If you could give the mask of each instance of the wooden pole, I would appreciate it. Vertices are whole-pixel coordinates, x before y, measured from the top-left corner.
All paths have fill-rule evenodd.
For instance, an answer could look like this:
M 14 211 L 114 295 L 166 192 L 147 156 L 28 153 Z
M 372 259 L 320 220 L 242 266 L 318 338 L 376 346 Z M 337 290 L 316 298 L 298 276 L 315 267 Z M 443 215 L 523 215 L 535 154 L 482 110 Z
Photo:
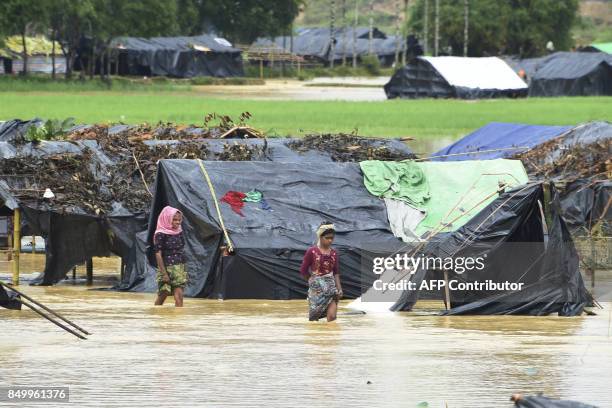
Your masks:
M 81 339 L 87 340 L 85 339 L 88 339 L 84 336 L 71 329 L 59 322 L 45 314 L 27 302 L 21 299 L 17 300 L 29 308 L 36 313 L 68 332 L 72 334 Z
M 407 31 L 404 31 L 402 35 L 402 66 L 406 66 L 407 52 L 407 40 L 406 42 L 407 35 Z M 408 26 L 408 0 L 404 0 L 404 27 L 407 28 Z
M 395 22 L 396 26 L 395 28 L 396 42 L 395 46 L 394 65 L 397 68 L 399 64 L 400 52 L 400 21 L 401 17 L 400 6 L 400 0 L 396 0 L 396 15 Z
M 434 26 L 435 24 L 434 31 L 434 56 L 438 57 L 439 53 L 439 0 L 435 0 L 435 17 Z
M 447 310 L 451 309 L 450 298 L 449 286 L 448 271 L 445 270 L 444 272 L 445 290 L 445 296 L 446 310 Z
M 90 333 L 73 322 L 69 320 L 63 316 L 59 313 L 51 309 L 22 292 L 4 283 L 0 282 L 0 286 L 1 285 L 12 291 L 16 293 L 20 296 L 29 301 L 60 319 L 69 324 L 83 333 L 89 335 Z
M 90 285 L 93 283 L 93 263 L 92 258 L 89 258 L 86 262 L 86 270 L 87 280 L 87 284 Z
M 368 47 L 368 54 L 371 55 L 373 54 L 373 20 L 374 6 L 373 1 L 370 1 L 369 20 L 369 26 Z
M 342 28 L 343 32 L 342 41 L 342 66 L 346 66 L 347 62 L 346 48 L 348 27 L 346 15 L 346 0 L 342 0 Z
M 464 39 L 463 52 L 463 56 L 466 57 L 468 56 L 468 50 L 469 28 L 469 0 L 464 0 Z
M 13 226 L 13 246 L 12 269 L 12 281 L 13 285 L 19 285 L 19 281 L 20 269 L 19 271 L 20 263 L 19 265 L 20 253 L 21 240 L 20 233 L 20 209 L 16 208 L 14 211 Z
M 335 1 L 331 0 L 330 7 L 330 52 L 329 50 L 330 56 L 330 68 L 332 69 L 334 68 L 335 40 Z
M 357 39 L 356 30 L 357 32 L 358 18 L 358 3 L 359 2 L 355 1 L 355 11 L 353 28 L 352 49 L 352 66 L 354 70 L 357 66 L 356 44 Z
M 263 65 L 263 56 L 259 61 L 259 73 L 260 79 L 262 79 L 264 78 Z
M 424 23 L 424 35 L 423 33 L 424 39 L 423 47 L 424 49 L 424 54 L 427 55 L 429 50 L 428 43 L 429 29 L 428 31 L 429 13 L 429 0 L 423 0 L 425 1 L 424 6 L 424 13 L 423 17 Z

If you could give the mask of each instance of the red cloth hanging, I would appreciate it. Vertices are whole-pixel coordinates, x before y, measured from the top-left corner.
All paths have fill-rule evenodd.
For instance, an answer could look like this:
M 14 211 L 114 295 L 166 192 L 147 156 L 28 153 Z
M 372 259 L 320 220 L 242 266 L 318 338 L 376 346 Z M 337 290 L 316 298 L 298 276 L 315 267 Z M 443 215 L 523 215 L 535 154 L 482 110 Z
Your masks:
M 228 191 L 220 200 L 220 201 L 227 203 L 231 206 L 232 210 L 244 218 L 244 215 L 241 210 L 244 206 L 244 202 L 242 200 L 246 197 L 245 193 L 237 191 Z

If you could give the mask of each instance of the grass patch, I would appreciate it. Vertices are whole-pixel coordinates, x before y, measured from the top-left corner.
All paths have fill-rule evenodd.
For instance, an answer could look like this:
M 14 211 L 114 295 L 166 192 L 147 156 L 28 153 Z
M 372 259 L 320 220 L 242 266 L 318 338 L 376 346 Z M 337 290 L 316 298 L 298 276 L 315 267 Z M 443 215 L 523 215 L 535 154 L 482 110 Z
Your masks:
M 549 125 L 571 125 L 592 120 L 603 120 L 612 121 L 612 97 L 538 98 L 507 100 L 463 101 L 459 100 L 398 100 L 371 102 L 313 101 L 271 101 L 235 99 L 214 99 L 196 92 L 172 93 L 162 93 L 163 97 L 152 97 L 150 93 L 127 93 L 106 91 L 89 93 L 71 92 L 38 92 L 34 93 L 12 92 L 0 93 L 0 121 L 15 118 L 26 119 L 36 117 L 52 119 L 74 118 L 77 123 L 116 122 L 134 123 L 168 121 L 187 124 L 202 123 L 205 114 L 215 112 L 236 117 L 246 110 L 254 115 L 249 124 L 271 135 L 301 135 L 312 132 L 349 132 L 357 128 L 362 135 L 385 137 L 410 136 L 421 138 L 455 138 L 493 121 Z
M 18 75 L 0 75 L 0 92 L 34 92 L 38 91 L 51 92 L 84 92 L 119 91 L 123 92 L 138 91 L 140 92 L 187 91 L 191 90 L 191 84 L 186 80 L 171 79 L 164 77 L 142 78 L 118 77 L 111 77 L 110 83 L 103 81 L 98 77 L 91 79 L 80 79 L 76 77 L 69 79 L 59 76 L 54 80 L 48 75 L 29 75 L 25 77 Z

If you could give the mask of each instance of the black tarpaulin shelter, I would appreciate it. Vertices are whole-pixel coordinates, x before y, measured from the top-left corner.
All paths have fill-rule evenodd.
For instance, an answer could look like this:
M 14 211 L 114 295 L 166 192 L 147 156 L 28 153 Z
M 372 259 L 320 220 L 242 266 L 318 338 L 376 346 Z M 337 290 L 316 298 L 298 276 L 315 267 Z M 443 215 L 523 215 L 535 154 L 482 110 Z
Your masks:
M 303 163 L 225 162 L 203 162 L 218 198 L 230 190 L 245 191 L 256 189 L 261 191 L 273 210 L 269 211 L 252 202 L 243 208 L 244 218 L 233 212 L 229 205 L 220 203 L 222 217 L 235 250 L 235 255 L 222 257 L 219 250 L 224 244 L 224 235 L 210 188 L 197 161 L 189 160 L 165 160 L 160 163 L 149 231 L 141 233 L 125 278 L 117 290 L 156 291 L 155 269 L 146 262 L 145 249 L 152 240 L 154 220 L 165 205 L 175 206 L 183 212 L 189 282 L 186 295 L 227 299 L 236 298 L 291 299 L 306 297 L 306 283 L 299 275 L 299 265 L 305 250 L 314 243 L 313 232 L 322 220 L 333 221 L 337 229 L 335 245 L 340 255 L 344 291 L 349 298 L 358 297 L 368 290 L 376 278 L 371 268 L 372 257 L 404 250 L 407 245 L 392 235 L 384 202 L 369 194 L 363 184 L 359 164 L 335 163 L 320 167 Z M 578 260 L 573 245 L 557 209 L 551 209 L 553 222 L 545 239 L 538 201 L 543 202 L 542 184 L 531 184 L 504 193 L 456 232 L 442 234 L 427 244 L 425 252 L 442 256 L 465 256 L 488 253 L 491 261 L 485 277 L 520 281 L 529 285 L 524 291 L 493 294 L 478 292 L 457 292 L 451 298 L 452 314 L 522 314 L 541 315 L 556 313 L 567 316 L 580 314 L 590 299 L 578 270 Z M 409 310 L 419 296 L 417 291 L 406 291 L 393 310 Z M 416 274 L 417 279 L 424 279 L 427 270 Z M 482 275 L 467 275 L 464 279 L 484 278 Z
M 252 47 L 268 47 L 272 44 L 294 54 L 307 58 L 327 63 L 332 60 L 340 62 L 345 54 L 347 59 L 351 59 L 354 53 L 359 58 L 370 53 L 369 27 L 339 27 L 334 30 L 334 51 L 332 56 L 331 49 L 332 38 L 330 28 L 322 27 L 298 28 L 293 38 L 289 36 L 280 36 L 273 38 L 259 38 L 253 43 Z M 371 53 L 377 56 L 383 64 L 388 65 L 392 59 L 390 55 L 394 55 L 397 38 L 388 36 L 377 28 L 373 28 L 372 33 Z
M 111 46 L 119 53 L 119 74 L 124 75 L 167 76 L 181 78 L 187 78 L 201 76 L 230 77 L 244 76 L 241 50 L 233 47 L 225 39 L 206 34 L 190 37 L 156 37 L 152 38 L 122 37 L 114 39 Z
M 457 98 L 466 99 L 512 97 L 522 97 L 527 95 L 527 86 L 509 66 L 502 60 L 496 57 L 471 58 L 463 57 L 418 57 L 396 71 L 384 88 L 388 98 Z
M 516 67 L 525 67 L 529 80 L 529 96 L 585 96 L 612 95 L 612 55 L 601 52 L 557 52 L 546 57 L 530 60 L 516 62 Z
M 471 314 L 502 315 L 518 314 L 525 315 L 544 315 L 556 313 L 562 316 L 579 316 L 592 299 L 585 287 L 579 269 L 577 253 L 568 230 L 560 214 L 560 204 L 556 190 L 552 187 L 553 202 L 550 206 L 544 199 L 544 184 L 532 183 L 503 193 L 490 205 L 455 232 L 442 234 L 429 241 L 423 252 L 431 256 L 442 257 L 486 257 L 485 269 L 468 271 L 461 273 L 449 272 L 449 281 L 454 280 L 465 283 L 492 281 L 497 282 L 507 281 L 524 283 L 522 290 L 450 290 L 450 309 L 442 314 L 451 315 Z M 391 310 L 410 310 L 420 295 L 418 291 L 405 291 Z M 440 279 L 439 273 L 421 268 L 415 274 L 413 280 L 418 287 L 424 279 Z M 544 233 L 542 214 L 538 208 L 541 204 L 550 215 L 550 222 L 547 226 L 548 235 Z
M 44 237 L 46 241 L 46 261 L 44 273 L 33 283 L 48 285 L 56 283 L 64 278 L 73 267 L 95 256 L 119 255 L 127 263 L 132 254 L 132 249 L 139 244 L 137 233 L 147 228 L 148 198 L 146 207 L 135 206 L 113 198 L 111 208 L 99 214 L 79 203 L 64 206 L 59 195 L 54 205 L 42 199 L 42 190 L 38 199 L 25 201 L 18 196 L 21 189 L 52 187 L 58 193 L 54 186 L 41 186 L 37 176 L 30 174 L 0 175 L 0 202 L 22 208 L 24 231 Z M 35 158 L 45 159 L 64 156 L 87 161 L 87 167 L 100 185 L 96 193 L 101 202 L 109 199 L 108 185 L 112 177 L 112 170 L 123 163 L 97 140 L 45 141 L 38 143 L 27 143 L 22 140 L 28 127 L 40 125 L 41 120 L 25 121 L 14 120 L 5 123 L 0 134 L 0 159 L 30 161 Z M 280 138 L 276 139 L 229 139 L 147 140 L 142 143 L 150 151 L 163 146 L 179 149 L 183 143 L 195 143 L 204 147 L 205 154 L 200 157 L 209 160 L 223 160 L 227 146 L 242 146 L 254 149 L 250 160 L 259 161 L 314 163 L 331 163 L 337 160 L 350 160 L 350 157 L 334 156 L 332 152 L 308 148 L 297 151 L 289 146 L 297 139 Z M 383 139 L 375 140 L 367 139 L 374 146 L 384 146 L 399 157 L 412 157 L 410 149 L 399 140 Z M 145 188 L 130 156 L 128 160 L 131 164 L 132 171 L 122 177 L 121 183 L 130 182 L 130 192 L 142 197 Z M 108 128 L 108 135 L 113 138 L 121 139 L 121 133 L 129 129 L 129 125 L 118 125 Z M 189 128 L 184 131 L 196 135 L 204 134 L 203 128 Z M 89 126 L 77 126 L 82 130 Z
M 165 205 L 175 206 L 183 212 L 189 282 L 185 292 L 189 296 L 224 298 L 294 299 L 306 297 L 307 284 L 299 274 L 299 268 L 305 249 L 314 244 L 314 231 L 324 219 L 336 225 L 337 232 L 335 246 L 340 255 L 344 291 L 348 297 L 358 297 L 362 289 L 361 263 L 362 250 L 376 245 L 387 249 L 397 247 L 401 243 L 390 231 L 384 202 L 369 194 L 362 184 L 362 176 L 358 163 L 332 163 L 321 166 L 305 163 L 239 162 L 202 162 L 211 179 L 217 198 L 231 190 L 238 191 L 260 190 L 272 210 L 266 210 L 251 202 L 243 210 L 244 218 L 232 211 L 229 205 L 220 202 L 221 215 L 235 249 L 235 255 L 221 258 L 219 249 L 223 241 L 223 233 L 212 195 L 198 162 L 193 160 L 162 160 L 159 165 L 149 230 L 146 236 L 140 235 L 140 251 L 151 241 L 157 216 Z M 135 255 L 136 264 L 128 265 L 126 277 L 119 290 L 152 291 L 156 289 L 155 272 L 146 262 L 142 253 Z
M 403 37 L 391 36 L 384 38 L 375 38 L 371 41 L 367 38 L 358 38 L 354 43 L 352 37 L 343 37 L 341 36 L 337 38 L 333 54 L 330 53 L 329 60 L 333 59 L 336 63 L 340 63 L 345 58 L 348 60 L 352 59 L 354 54 L 359 59 L 368 55 L 375 55 L 382 66 L 390 66 L 394 63 L 396 51 L 400 55 L 405 45 L 405 41 Z

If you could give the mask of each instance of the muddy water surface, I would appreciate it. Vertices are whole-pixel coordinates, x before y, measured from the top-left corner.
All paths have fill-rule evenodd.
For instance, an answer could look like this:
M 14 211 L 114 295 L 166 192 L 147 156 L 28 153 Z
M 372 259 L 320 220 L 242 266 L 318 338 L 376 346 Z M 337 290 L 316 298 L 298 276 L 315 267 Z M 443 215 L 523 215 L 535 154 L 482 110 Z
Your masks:
M 37 299 L 65 314 L 93 333 L 87 341 L 78 340 L 28 311 L 10 311 L 0 308 L 0 382 L 11 385 L 70 386 L 70 402 L 80 407 L 116 406 L 264 406 L 269 407 L 394 406 L 411 407 L 426 401 L 432 407 L 510 407 L 509 396 L 515 392 L 533 393 L 542 392 L 550 396 L 572 398 L 606 407 L 612 406 L 612 341 L 610 330 L 610 303 L 597 316 L 574 318 L 544 317 L 438 317 L 426 312 L 440 305 L 427 303 L 428 309 L 410 313 L 378 315 L 342 315 L 337 323 L 308 323 L 304 301 L 220 301 L 188 299 L 183 310 L 170 306 L 152 307 L 153 295 L 90 290 L 83 286 L 32 287 L 22 284 L 21 289 Z

